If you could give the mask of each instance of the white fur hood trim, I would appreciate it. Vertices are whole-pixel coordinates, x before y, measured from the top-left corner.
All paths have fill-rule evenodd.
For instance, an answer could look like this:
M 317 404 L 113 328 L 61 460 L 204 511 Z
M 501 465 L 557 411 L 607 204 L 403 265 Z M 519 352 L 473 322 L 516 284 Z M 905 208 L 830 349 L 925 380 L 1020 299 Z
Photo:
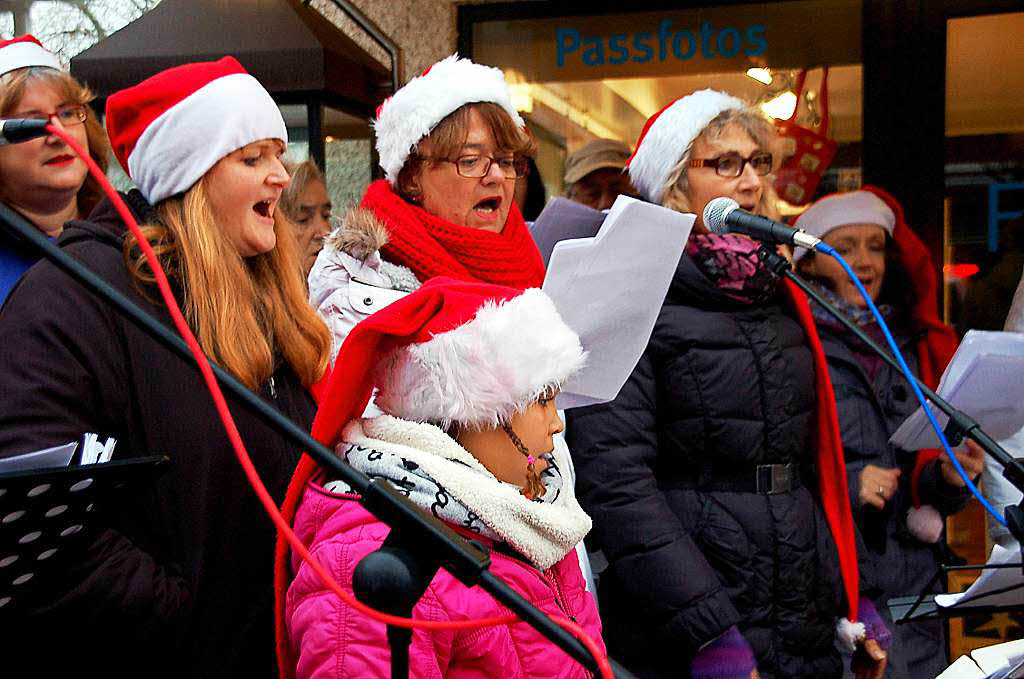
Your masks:
M 591 520 L 578 503 L 568 478 L 554 503 L 534 502 L 523 497 L 515 485 L 500 481 L 466 450 L 436 426 L 406 421 L 386 415 L 379 417 L 352 421 L 344 429 L 342 446 L 353 444 L 399 455 L 416 463 L 496 533 L 541 569 L 549 568 L 569 554 L 590 530 Z M 559 453 L 556 448 L 556 461 L 560 468 L 568 469 L 568 461 L 558 459 Z

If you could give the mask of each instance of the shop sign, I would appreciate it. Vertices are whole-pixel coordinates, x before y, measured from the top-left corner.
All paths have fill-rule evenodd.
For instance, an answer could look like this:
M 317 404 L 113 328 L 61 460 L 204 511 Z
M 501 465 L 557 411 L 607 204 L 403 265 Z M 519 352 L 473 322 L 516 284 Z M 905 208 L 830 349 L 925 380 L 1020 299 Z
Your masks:
M 480 62 L 514 69 L 531 81 L 561 81 L 733 71 L 756 65 L 794 68 L 822 63 L 837 64 L 861 62 L 861 2 L 857 0 L 797 0 L 793 1 L 680 10 L 504 21 L 480 21 L 473 25 L 474 58 Z

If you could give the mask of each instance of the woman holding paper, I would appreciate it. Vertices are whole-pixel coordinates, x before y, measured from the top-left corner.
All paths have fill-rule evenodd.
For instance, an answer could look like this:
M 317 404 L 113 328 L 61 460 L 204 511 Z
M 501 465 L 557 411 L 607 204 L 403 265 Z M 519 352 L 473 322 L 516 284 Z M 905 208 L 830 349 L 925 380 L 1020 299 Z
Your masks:
M 818 304 L 811 305 L 826 356 L 836 400 L 854 518 L 866 546 L 859 554 L 862 594 L 882 603 L 893 597 L 917 595 L 928 586 L 945 557 L 944 517 L 960 509 L 969 497 L 965 484 L 945 455 L 933 450 L 905 452 L 888 443 L 895 429 L 919 406 L 909 385 L 900 372 L 883 361 Z M 903 220 L 900 205 L 882 189 L 867 187 L 860 191 L 825 196 L 800 215 L 795 225 L 830 244 L 846 259 L 886 319 L 912 371 L 933 388 L 956 348 L 956 333 L 937 318 L 935 271 L 926 249 Z M 886 677 L 899 678 L 934 676 L 947 667 L 944 624 L 937 620 L 895 625 Z M 798 271 L 881 345 L 886 346 L 879 327 L 858 291 L 834 258 L 800 250 L 796 254 Z M 983 464 L 983 451 L 972 442 L 955 453 L 967 473 L 976 478 Z M 880 612 L 891 627 L 887 609 Z M 940 582 L 931 592 L 945 591 Z
M 88 103 L 94 97 L 90 91 L 62 68 L 56 56 L 47 50 L 30 34 L 0 42 L 0 118 L 42 118 L 62 127 L 88 148 L 94 160 L 105 170 L 109 151 L 109 143 L 101 124 Z M 0 201 L 15 210 L 48 236 L 55 238 L 61 234 L 65 222 L 88 215 L 102 196 L 98 183 L 88 175 L 85 163 L 76 157 L 62 140 L 54 135 L 45 135 L 26 142 L 0 146 Z M 35 253 L 0 234 L 0 305 L 23 273 L 38 259 Z
M 400 89 L 380 106 L 375 124 L 377 150 L 386 178 L 370 184 L 358 209 L 346 217 L 343 226 L 325 240 L 324 247 L 309 276 L 310 299 L 329 325 L 334 339 L 333 356 L 355 323 L 435 276 L 443 275 L 462 280 L 477 280 L 520 288 L 539 287 L 544 279 L 544 263 L 513 198 L 517 178 L 525 176 L 528 159 L 536 148 L 513 104 L 502 71 L 453 56 L 441 60 Z
M 567 439 L 574 456 L 580 502 L 594 520 L 593 543 L 610 562 L 600 579 L 601 609 L 610 653 L 641 677 L 814 677 L 839 677 L 842 665 L 835 645 L 839 617 L 859 618 L 865 627 L 842 620 L 838 632 L 845 643 L 867 649 L 857 675 L 881 677 L 886 632 L 868 606 L 858 610 L 855 545 L 833 402 L 824 359 L 805 298 L 764 267 L 757 243 L 743 236 L 709 234 L 700 217 L 707 202 L 728 195 L 748 211 L 775 216 L 770 178 L 775 140 L 772 125 L 763 115 L 729 94 L 705 89 L 673 102 L 647 122 L 629 166 L 631 180 L 644 199 L 697 217 L 644 355 L 614 402 L 568 411 Z
M 43 662 L 57 652 L 83 674 L 106 676 L 275 676 L 271 578 L 275 531 L 240 468 L 196 368 L 181 362 L 153 339 L 47 261 L 29 270 L 0 313 L 0 455 L 14 455 L 80 438 L 85 431 L 118 439 L 114 461 L 131 456 L 168 455 L 167 471 L 155 481 L 126 488 L 124 496 L 108 498 L 96 533 L 69 553 L 67 567 L 20 616 L 4 638 L 7 663 Z M 289 178 L 281 162 L 287 138 L 285 122 L 270 95 L 234 58 L 191 64 L 166 70 L 107 99 L 106 124 L 117 157 L 153 209 L 139 218 L 201 347 L 213 361 L 303 428 L 311 426 L 316 407 L 308 389 L 325 372 L 330 344 L 329 331 L 307 303 L 290 225 L 275 218 L 276 207 Z M 70 221 L 60 245 L 148 313 L 169 326 L 171 322 L 153 283 L 153 274 L 111 202 L 104 199 L 86 221 Z M 252 461 L 272 497 L 280 503 L 301 452 L 236 400 L 227 399 Z

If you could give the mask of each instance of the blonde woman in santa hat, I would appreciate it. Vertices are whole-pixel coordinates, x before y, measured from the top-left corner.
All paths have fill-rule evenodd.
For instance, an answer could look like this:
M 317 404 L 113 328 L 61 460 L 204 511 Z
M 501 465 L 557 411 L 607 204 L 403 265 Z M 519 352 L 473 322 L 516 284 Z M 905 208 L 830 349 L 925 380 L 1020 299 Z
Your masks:
M 451 55 L 405 85 L 379 107 L 374 125 L 377 151 L 386 178 L 370 184 L 357 210 L 346 217 L 343 226 L 328 238 L 309 276 L 310 298 L 332 329 L 335 354 L 353 324 L 436 275 L 524 288 L 540 286 L 545 275 L 542 259 L 513 198 L 517 178 L 525 176 L 528 158 L 536 147 L 514 107 L 502 71 Z
M 889 443 L 891 434 L 918 405 L 906 380 L 813 301 L 811 309 L 818 327 L 836 400 L 854 516 L 867 548 L 860 552 L 861 592 L 875 601 L 916 594 L 928 588 L 948 552 L 943 537 L 944 517 L 960 509 L 970 496 L 964 483 L 944 454 L 937 458 L 937 451 L 902 452 Z M 956 333 L 937 318 L 936 273 L 925 247 L 903 220 L 900 205 L 882 189 L 867 186 L 863 190 L 825 196 L 799 216 L 795 225 L 824 240 L 845 258 L 885 317 L 911 369 L 933 388 L 956 348 Z M 894 627 L 886 677 L 901 678 L 936 676 L 947 666 L 944 624 L 939 621 L 919 621 Z M 878 343 L 885 345 L 881 331 L 856 288 L 833 258 L 798 249 L 796 254 L 797 270 Z M 956 454 L 965 470 L 974 478 L 982 471 L 983 451 L 971 442 Z M 891 626 L 887 611 L 881 610 L 884 619 Z
M 271 582 L 274 530 L 243 475 L 195 368 L 171 356 L 161 345 L 45 261 L 28 272 L 0 315 L 0 392 L 0 455 L 23 453 L 81 438 L 86 431 L 118 440 L 113 459 L 162 454 L 171 461 L 161 478 L 106 506 L 100 530 L 68 555 L 68 564 L 27 607 L 16 630 L 5 635 L 8 663 L 16 652 L 37 662 L 58 649 L 77 671 L 112 676 L 272 676 L 275 671 Z M 294 242 L 275 217 L 276 204 L 289 180 L 280 159 L 288 136 L 282 116 L 267 91 L 230 56 L 168 69 L 107 99 L 107 128 L 117 157 L 154 209 L 140 217 L 198 341 L 210 358 L 302 427 L 310 426 L 316 407 L 307 389 L 323 374 L 328 358 L 330 335 L 305 298 Z M 85 220 L 67 225 L 61 246 L 154 317 L 171 324 L 135 242 L 107 199 Z M 301 453 L 239 404 L 230 405 L 255 467 L 279 502 Z
M 887 633 L 868 612 L 859 611 L 856 550 L 832 394 L 823 356 L 805 298 L 766 269 L 755 242 L 743 236 L 709 234 L 700 217 L 711 199 L 727 195 L 747 210 L 772 217 L 773 126 L 761 113 L 726 93 L 704 89 L 674 101 L 647 122 L 628 167 L 632 182 L 644 199 L 697 217 L 645 353 L 614 402 L 568 411 L 567 437 L 577 471 L 577 489 L 582 506 L 594 518 L 593 545 L 602 549 L 609 565 L 600 578 L 600 600 L 611 655 L 642 677 L 803 677 L 835 677 L 842 673 L 836 639 L 870 648 L 875 657 L 858 670 L 861 676 L 880 676 L 885 655 L 875 638 Z
M 490 549 L 492 571 L 545 613 L 575 620 L 602 648 L 596 603 L 586 589 L 573 549 L 592 525 L 563 475 L 566 461 L 554 448 L 553 438 L 563 427 L 553 400 L 560 386 L 582 367 L 585 356 L 577 336 L 561 319 L 550 299 L 539 288 L 525 290 L 438 277 L 355 326 L 343 345 L 333 377 L 321 403 L 312 434 L 355 468 L 374 478 L 386 478 L 421 509 Z M 277 564 L 281 677 L 387 677 L 390 655 L 384 625 L 347 607 L 298 556 L 280 551 Z M 408 664 L 414 677 L 587 677 L 591 674 L 525 623 L 516 623 L 461 630 L 415 630 Z M 353 569 L 368 553 L 379 549 L 390 528 L 364 509 L 352 489 L 304 458 L 293 480 L 283 510 L 294 522 L 296 534 L 350 593 Z M 506 609 L 480 588 L 467 588 L 445 570 L 440 570 L 412 612 L 416 620 L 461 621 L 505 615 Z M 382 416 L 360 418 L 374 388 Z
M 48 51 L 30 34 L 0 42 L 0 118 L 44 118 L 64 128 L 89 150 L 94 160 L 105 170 L 110 147 L 105 132 L 88 103 L 94 98 L 90 91 L 62 68 L 56 55 Z M 61 233 L 65 222 L 88 215 L 102 196 L 98 183 L 88 176 L 86 166 L 58 136 L 46 135 L 26 142 L 0 146 L 0 199 L 49 236 L 56 239 Z M 37 259 L 36 254 L 0 233 L 0 305 L 20 277 Z

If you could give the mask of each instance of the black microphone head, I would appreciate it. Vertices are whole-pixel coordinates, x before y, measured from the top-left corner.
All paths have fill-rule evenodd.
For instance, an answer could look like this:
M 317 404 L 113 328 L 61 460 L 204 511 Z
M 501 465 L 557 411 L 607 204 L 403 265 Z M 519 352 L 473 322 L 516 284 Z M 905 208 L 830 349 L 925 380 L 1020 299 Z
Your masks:
M 727 197 L 719 197 L 711 200 L 705 207 L 703 213 L 703 222 L 709 231 L 716 233 L 725 233 L 730 230 L 725 220 L 727 215 L 734 210 L 739 208 L 737 201 Z

